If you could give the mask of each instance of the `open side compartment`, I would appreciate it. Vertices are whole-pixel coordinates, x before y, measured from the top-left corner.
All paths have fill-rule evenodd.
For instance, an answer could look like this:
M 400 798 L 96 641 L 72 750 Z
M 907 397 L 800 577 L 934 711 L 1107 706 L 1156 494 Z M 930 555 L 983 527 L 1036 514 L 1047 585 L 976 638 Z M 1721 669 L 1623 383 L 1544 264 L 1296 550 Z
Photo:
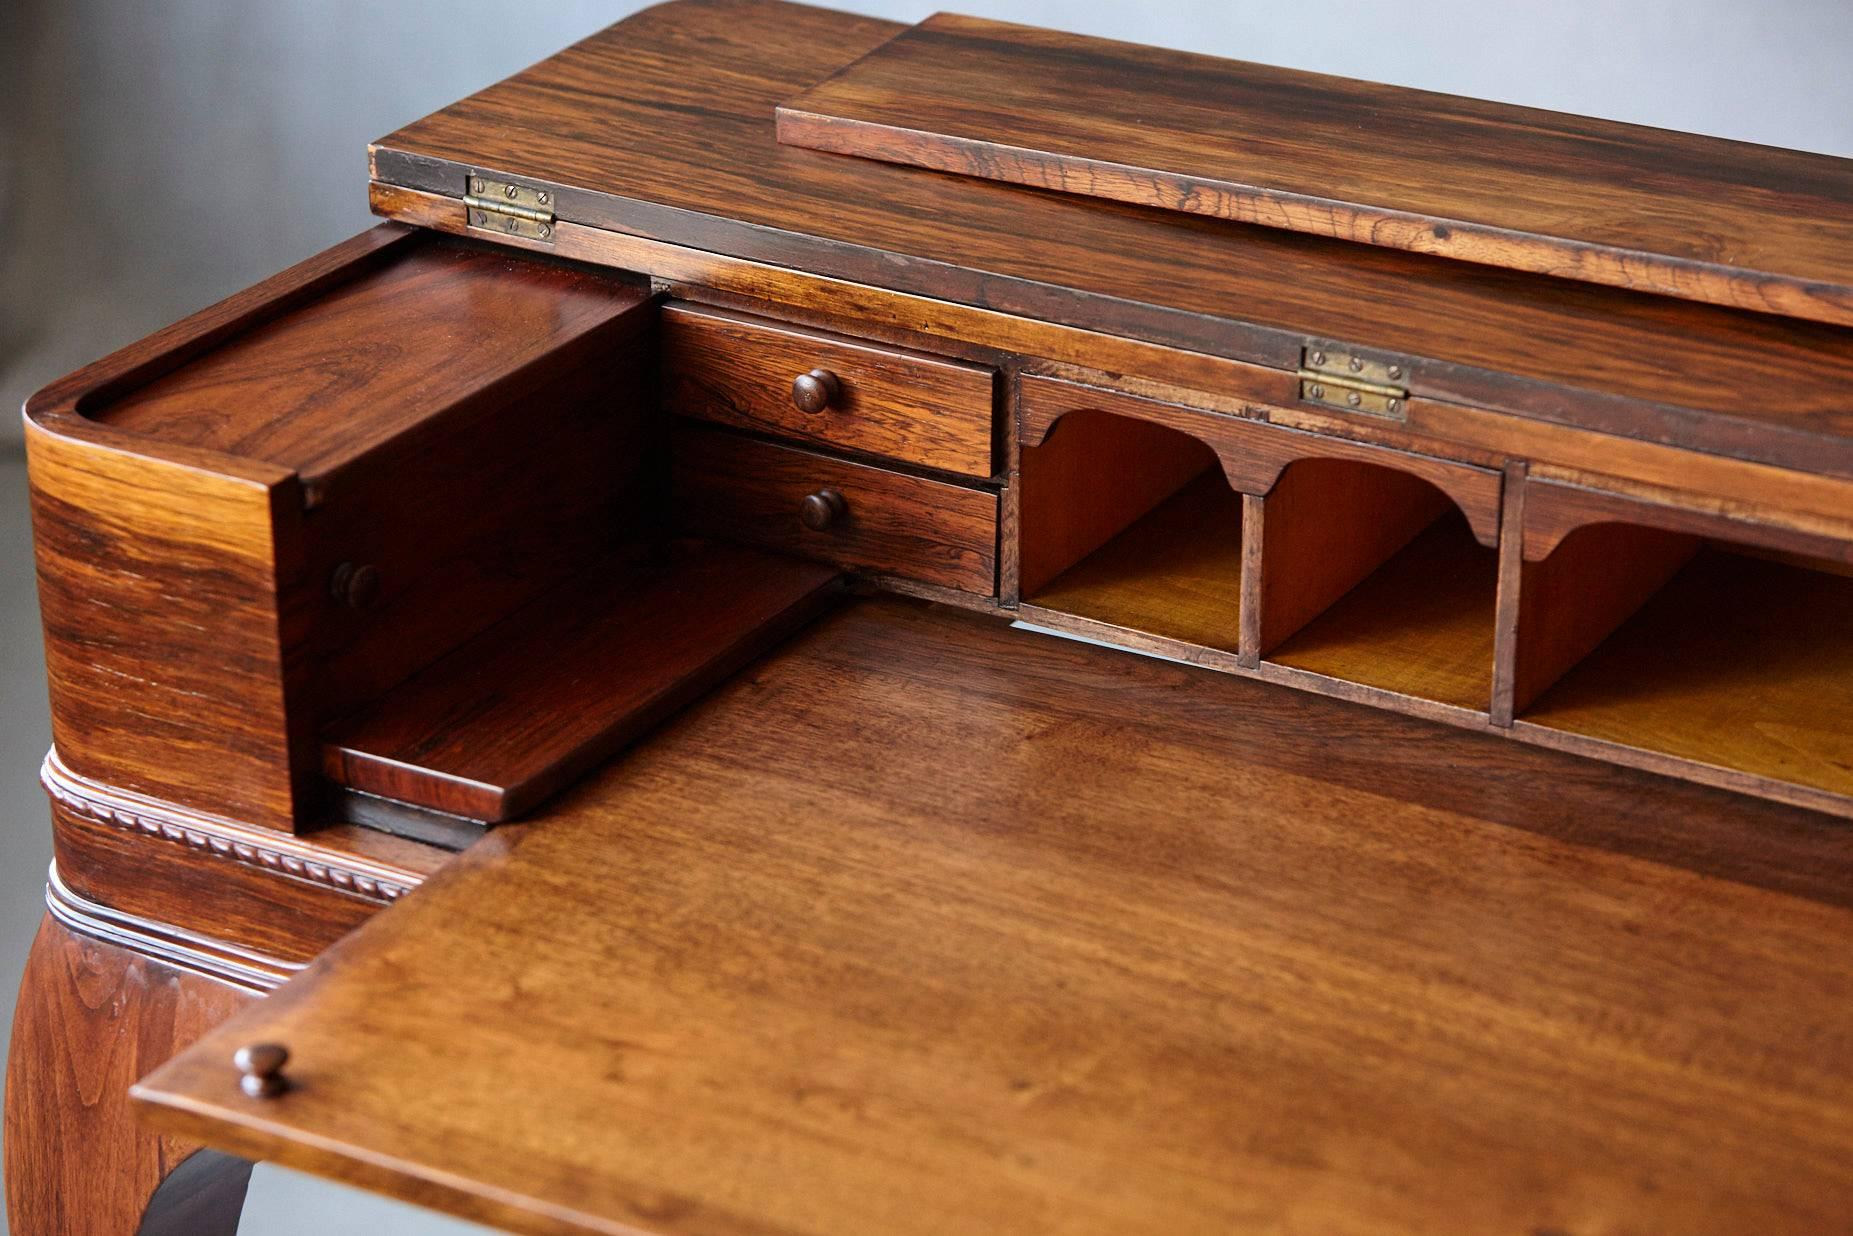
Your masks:
M 1516 723 L 1546 741 L 1611 756 L 1631 751 L 1640 763 L 1853 816 L 1853 565 L 1853 545 L 1799 544 L 1801 538 L 1635 505 L 1604 521 L 1540 534 L 1552 503 L 1587 499 L 1557 496 L 1557 487 L 1532 485 L 1527 494 L 1527 538 L 1512 677 Z
M 1182 431 L 1101 410 L 1081 409 L 1062 416 L 1039 445 L 1023 447 L 1020 464 L 1021 508 L 1020 580 L 1023 600 L 1037 611 L 1099 627 L 1115 637 L 1200 659 L 1197 648 L 1226 654 L 1232 662 L 1240 650 L 1243 573 L 1243 498 L 1227 482 L 1210 445 Z
M 1273 664 L 1471 711 L 1486 711 L 1490 707 L 1496 625 L 1497 551 L 1479 542 L 1463 511 L 1436 484 L 1396 467 L 1350 459 L 1308 458 L 1289 464 L 1259 506 L 1260 521 L 1249 533 L 1260 540 L 1257 639 L 1260 657 Z

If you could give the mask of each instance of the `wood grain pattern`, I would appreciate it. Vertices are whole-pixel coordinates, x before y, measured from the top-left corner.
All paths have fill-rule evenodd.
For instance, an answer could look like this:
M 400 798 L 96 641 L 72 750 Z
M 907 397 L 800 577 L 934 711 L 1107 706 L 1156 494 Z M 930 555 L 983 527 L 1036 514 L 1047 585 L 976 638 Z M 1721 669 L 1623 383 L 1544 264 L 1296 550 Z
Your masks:
M 465 864 L 350 938 L 325 963 L 137 1088 L 162 1126 L 525 1232 L 1044 1233 L 1563 1231 L 1822 1232 L 1842 1223 L 1853 1197 L 1850 834 L 1825 820 L 1459 731 L 894 602 L 868 602 L 826 619 L 531 826 L 493 835 Z M 290 1044 L 297 1089 L 267 1105 L 238 1094 L 230 1049 L 258 1036 Z M 467 1026 L 438 1052 L 405 1050 L 432 1026 Z M 1642 860 L 1681 852 L 1698 870 Z
M 1209 469 L 1029 597 L 1039 608 L 1067 613 L 1123 631 L 1156 635 L 1191 645 L 1234 653 L 1239 651 L 1243 569 L 1242 496 L 1231 490 L 1217 469 Z
M 1584 658 L 1663 587 L 1698 552 L 1697 538 L 1671 530 L 1617 522 L 1585 525 L 1560 543 L 1547 559 L 1521 564 L 1517 586 L 1519 599 L 1513 650 L 1511 706 L 1514 714 L 1521 713 L 1568 670 Z M 1527 504 L 1540 487 L 1528 484 Z
M 893 458 L 919 466 L 980 477 L 993 475 L 993 373 L 981 366 L 809 331 L 717 310 L 671 304 L 662 313 L 662 357 L 665 401 L 674 413 L 815 444 Z M 840 398 L 818 413 L 806 413 L 792 403 L 793 379 L 817 366 L 830 372 L 840 383 Z
M 776 105 L 898 33 L 893 24 L 767 0 L 687 0 L 645 11 L 512 78 L 380 140 L 372 152 L 376 182 L 448 197 L 459 225 L 466 172 L 486 166 L 555 190 L 561 252 L 574 229 L 629 236 L 1058 324 L 1076 326 L 1292 371 L 1309 342 L 1344 341 L 1407 357 L 1415 397 L 1512 411 L 1525 417 L 1842 476 L 1853 476 L 1852 352 L 1841 329 L 1265 228 L 1089 200 L 780 146 L 768 119 Z M 376 208 L 430 213 L 418 199 L 384 196 Z
M 684 530 L 696 536 L 745 541 L 806 557 L 984 595 L 996 595 L 998 500 L 993 492 L 864 465 L 688 424 L 674 434 L 673 482 L 677 519 Z M 808 496 L 825 489 L 841 493 L 847 504 L 845 515 L 826 529 L 812 530 L 800 522 L 800 507 Z
M 1519 716 L 1534 725 L 1839 795 L 1842 814 L 1853 814 L 1853 579 L 1709 549 L 1698 555 L 1627 622 Z
M 1840 477 L 1786 470 L 1755 461 L 1748 442 L 1735 445 L 1746 457 L 1701 453 L 1643 440 L 1619 437 L 1436 399 L 1412 397 L 1403 425 L 1294 403 L 1298 383 L 1294 372 L 874 286 L 565 222 L 557 230 L 553 253 L 650 274 L 677 296 L 718 296 L 762 311 L 856 322 L 866 332 L 879 323 L 1045 358 L 1035 369 L 1092 369 L 1088 385 L 1111 387 L 1114 372 L 1135 382 L 1155 381 L 1195 391 L 1186 402 L 1207 408 L 1229 401 L 1247 407 L 1242 414 L 1285 426 L 1495 468 L 1513 453 L 1608 478 L 1609 489 L 1635 484 L 1705 493 L 1755 511 L 1768 524 L 1810 529 L 1824 520 L 1843 525 L 1853 505 L 1853 484 Z M 374 182 L 369 189 L 377 211 L 439 232 L 467 232 L 455 199 Z
M 309 303 L 265 321 L 136 389 L 86 406 L 86 414 L 125 431 L 278 464 L 313 482 L 467 401 L 533 384 L 533 371 L 576 340 L 610 326 L 646 296 L 608 274 L 526 261 L 493 249 L 428 243 L 402 246 L 383 259 L 351 271 L 350 278 Z
M 1478 544 L 1458 516 L 1450 513 L 1434 523 L 1323 611 L 1266 654 L 1273 663 L 1474 711 L 1487 711 L 1491 695 L 1494 660 L 1496 553 Z M 1307 566 L 1287 558 L 1274 567 L 1288 574 Z
M 386 227 L 357 238 L 50 385 L 27 403 L 29 462 L 56 743 L 75 772 L 135 793 L 285 831 L 308 826 L 315 812 L 315 731 L 321 718 L 389 687 L 612 545 L 627 527 L 653 419 L 644 391 L 655 308 L 639 281 Z M 339 605 L 329 584 L 341 566 L 360 566 L 381 582 L 364 612 Z
M 1018 402 L 1018 431 L 1025 448 L 1039 444 L 1060 419 L 1078 410 L 1091 410 L 1151 422 L 1194 437 L 1214 448 L 1227 480 L 1239 492 L 1261 496 L 1274 491 L 1284 474 L 1302 460 L 1346 461 L 1367 471 L 1371 468 L 1398 471 L 1434 487 L 1457 504 L 1484 545 L 1493 546 L 1498 538 L 1501 499 L 1499 474 L 1490 469 L 1325 435 L 1265 424 L 1254 420 L 1171 403 L 1123 390 L 1098 388 L 1067 379 L 1031 373 L 1020 378 Z
M 312 755 L 308 667 L 286 653 L 300 632 L 283 599 L 302 587 L 301 492 L 293 476 L 281 472 L 264 481 L 215 474 L 167 460 L 93 447 L 28 420 L 26 433 L 35 549 L 54 742 L 69 766 L 85 776 L 169 801 L 289 832 L 313 789 L 303 757 Z
M 116 946 L 80 936 L 48 917 L 42 922 L 26 964 L 8 1055 L 5 1125 L 5 1173 L 9 1229 L 21 1236 L 42 1233 L 64 1236 L 114 1236 L 137 1231 L 193 1236 L 233 1236 L 243 1195 L 243 1178 L 205 1180 L 200 1209 L 184 1210 L 172 1194 L 152 1217 L 164 1226 L 141 1227 L 145 1209 L 170 1175 L 185 1168 L 198 1143 L 146 1129 L 137 1120 L 126 1093 L 132 1083 L 254 999 L 253 992 L 177 969 Z
M 1346 459 L 1308 459 L 1288 467 L 1263 501 L 1263 524 L 1247 534 L 1263 537 L 1262 570 L 1253 597 L 1260 613 L 1260 654 L 1266 656 L 1399 551 L 1447 510 L 1447 497 L 1424 480 L 1411 474 Z
M 522 815 L 712 687 L 815 614 L 828 600 L 838 575 L 833 569 L 738 547 L 681 545 L 664 564 L 612 563 L 542 597 L 323 734 L 324 774 L 352 789 L 479 821 L 499 822 Z
M 943 13 L 923 21 L 776 109 L 779 141 L 814 149 L 1250 223 L 1729 306 L 1853 326 L 1853 161 Z
M 1084 408 L 1069 415 L 1039 443 L 1021 447 L 1018 473 L 1013 482 L 1020 501 L 1018 540 L 1021 593 L 1032 598 L 1056 578 L 1201 473 L 1216 467 L 1214 452 L 1200 440 L 1153 423 Z

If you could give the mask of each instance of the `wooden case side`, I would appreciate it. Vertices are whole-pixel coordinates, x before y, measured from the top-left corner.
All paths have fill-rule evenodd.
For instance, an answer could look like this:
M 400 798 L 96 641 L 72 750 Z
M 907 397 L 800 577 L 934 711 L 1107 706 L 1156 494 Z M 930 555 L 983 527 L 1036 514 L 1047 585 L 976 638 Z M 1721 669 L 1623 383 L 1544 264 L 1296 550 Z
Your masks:
M 300 646 L 309 609 L 301 582 L 302 486 L 293 471 L 275 464 L 161 439 L 93 420 L 86 412 L 343 283 L 422 237 L 416 228 L 377 226 L 58 380 L 28 399 L 24 414 L 37 570 L 55 746 L 72 771 L 102 783 L 186 807 L 290 832 L 313 784 L 314 738 L 303 689 L 307 667 L 287 650 Z
M 293 475 L 280 471 L 268 480 L 229 475 L 66 437 L 29 418 L 27 437 L 32 514 L 54 740 L 64 762 L 85 777 L 171 802 L 290 831 L 312 785 L 313 748 L 301 697 L 304 667 L 290 663 L 285 597 L 297 592 L 301 495 Z

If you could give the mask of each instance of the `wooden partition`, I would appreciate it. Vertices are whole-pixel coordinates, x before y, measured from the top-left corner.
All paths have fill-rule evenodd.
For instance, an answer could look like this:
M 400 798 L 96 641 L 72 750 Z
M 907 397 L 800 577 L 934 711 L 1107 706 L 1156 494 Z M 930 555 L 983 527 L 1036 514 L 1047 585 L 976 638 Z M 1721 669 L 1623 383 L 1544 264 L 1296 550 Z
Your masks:
M 1121 637 L 1151 637 L 1235 656 L 1239 651 L 1242 586 L 1242 500 L 1219 471 L 1216 453 L 1204 442 L 1178 430 L 1100 410 L 1083 409 L 1066 416 L 1039 445 L 1023 450 L 1020 472 L 1022 537 L 1020 563 L 1023 597 L 1034 606 L 1107 628 Z
M 1025 377 L 1019 400 L 1018 533 L 1026 620 L 1139 648 L 1853 817 L 1853 540 L 1832 520 L 1811 530 L 1759 522 L 1732 508 L 1659 491 L 1629 492 L 1528 474 L 1517 462 L 1507 478 L 1481 467 L 1302 433 L 1250 419 L 1057 378 Z
M 1486 715 L 1491 697 L 1501 478 L 1489 470 L 1361 443 L 1324 438 L 1233 416 L 1053 378 L 1025 377 L 1020 400 L 1019 532 L 1023 606 L 1031 620 L 1203 663 L 1250 670 L 1339 694 L 1382 693 L 1392 705 Z
M 1393 467 L 1345 459 L 1310 458 L 1286 468 L 1276 486 L 1260 502 L 1248 534 L 1260 542 L 1254 639 L 1263 662 L 1475 713 L 1490 708 L 1495 645 L 1496 550 L 1478 542 L 1461 511 L 1431 482 Z
M 1705 511 L 1644 501 L 1547 481 L 1527 483 L 1518 612 L 1509 676 L 1516 730 L 1542 741 L 1853 815 L 1853 566 L 1853 545 Z

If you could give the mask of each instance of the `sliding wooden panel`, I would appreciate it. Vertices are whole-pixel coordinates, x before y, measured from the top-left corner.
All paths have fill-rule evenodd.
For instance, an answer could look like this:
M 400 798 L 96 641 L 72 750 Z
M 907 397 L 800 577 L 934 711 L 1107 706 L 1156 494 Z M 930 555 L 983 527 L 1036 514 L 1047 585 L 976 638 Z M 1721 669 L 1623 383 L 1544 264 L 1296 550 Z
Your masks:
M 330 728 L 321 745 L 324 773 L 350 789 L 477 821 L 501 822 L 524 813 L 734 672 L 827 605 L 839 572 L 829 567 L 742 547 L 685 543 L 671 548 L 661 561 L 606 563 L 516 612 L 388 694 Z
M 1721 304 L 1853 325 L 1853 161 L 962 16 L 941 12 L 778 107 L 778 137 L 788 144 L 955 173 Z

